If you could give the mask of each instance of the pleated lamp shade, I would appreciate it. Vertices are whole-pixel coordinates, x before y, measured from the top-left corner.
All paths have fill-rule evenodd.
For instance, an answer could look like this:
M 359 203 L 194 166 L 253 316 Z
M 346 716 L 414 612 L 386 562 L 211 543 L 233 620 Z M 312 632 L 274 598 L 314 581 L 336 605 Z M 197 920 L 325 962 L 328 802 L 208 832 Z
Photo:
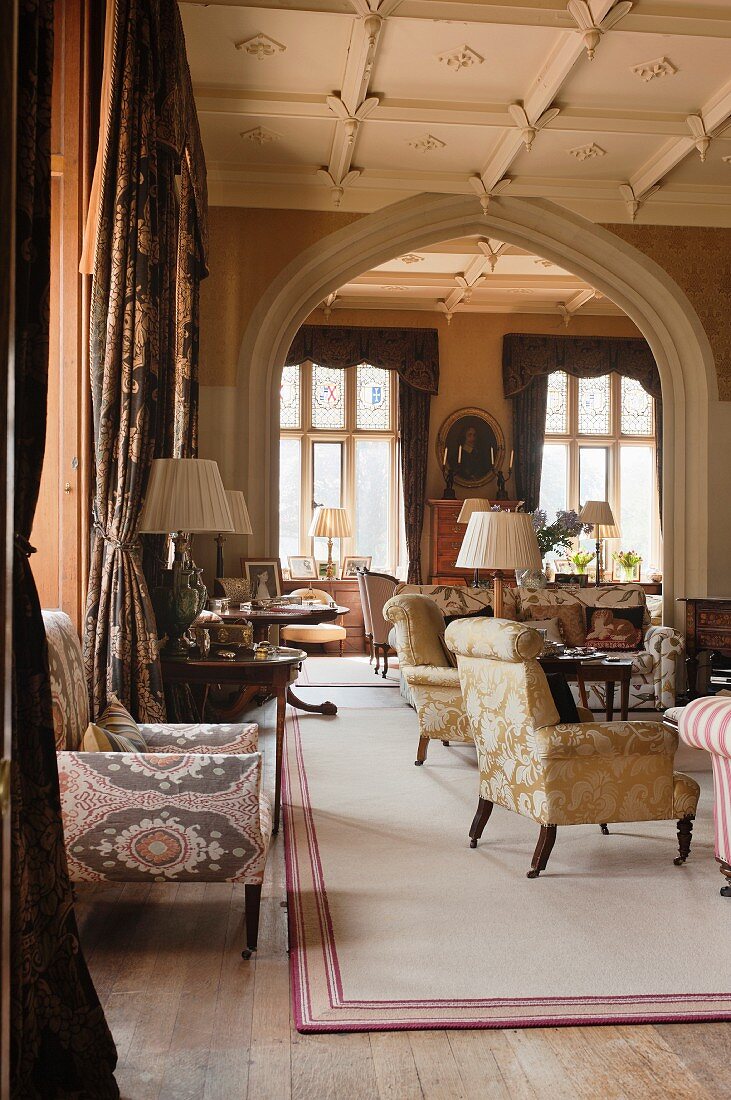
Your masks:
M 584 524 L 596 527 L 596 538 L 619 538 L 621 533 L 613 515 L 612 509 L 607 501 L 587 500 L 580 512 L 579 518 Z
M 320 506 L 315 511 L 308 534 L 312 536 L 331 538 L 345 538 L 350 537 L 352 530 L 347 510 L 341 507 L 335 508 Z
M 541 568 L 542 560 L 531 518 L 527 513 L 479 511 L 471 515 L 456 563 L 459 568 L 505 570 Z
M 463 524 L 467 524 L 471 516 L 476 512 L 486 512 L 490 510 L 492 506 L 491 502 L 487 499 L 483 498 L 467 498 L 463 503 L 459 514 L 457 518 L 457 523 Z
M 244 495 L 242 491 L 238 491 L 226 490 L 225 493 L 232 519 L 233 525 L 233 533 L 245 535 L 252 534 L 253 531 Z
M 195 459 L 155 459 L 152 463 L 149 483 L 138 530 L 147 533 L 199 532 L 204 533 L 233 533 L 233 522 L 217 463 L 213 460 Z

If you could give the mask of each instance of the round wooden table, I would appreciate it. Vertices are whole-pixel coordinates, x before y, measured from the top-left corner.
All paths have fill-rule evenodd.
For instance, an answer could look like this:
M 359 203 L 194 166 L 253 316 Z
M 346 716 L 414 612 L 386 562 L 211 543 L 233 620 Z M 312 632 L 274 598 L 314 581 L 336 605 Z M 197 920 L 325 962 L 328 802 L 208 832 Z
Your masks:
M 215 684 L 244 685 L 248 688 L 261 688 L 268 695 L 274 696 L 277 702 L 276 729 L 275 793 L 273 821 L 273 833 L 278 832 L 280 815 L 282 765 L 286 704 L 290 700 L 289 691 L 290 680 L 294 666 L 300 667 L 308 655 L 303 650 L 280 647 L 273 656 L 264 660 L 256 660 L 252 650 L 240 650 L 234 659 L 225 659 L 212 655 L 204 658 L 196 655 L 186 659 L 160 658 L 164 683 L 187 683 L 194 692 L 202 720 L 209 688 Z M 322 713 L 336 713 L 335 704 L 328 704 L 332 709 Z

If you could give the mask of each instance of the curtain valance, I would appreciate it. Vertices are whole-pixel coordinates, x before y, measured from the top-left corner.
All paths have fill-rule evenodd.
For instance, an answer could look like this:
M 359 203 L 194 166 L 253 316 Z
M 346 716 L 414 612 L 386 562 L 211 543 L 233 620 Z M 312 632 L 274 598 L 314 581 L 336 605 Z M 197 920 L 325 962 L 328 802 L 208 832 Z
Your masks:
M 509 333 L 503 337 L 503 381 L 505 397 L 511 397 L 523 390 L 534 378 L 559 371 L 580 377 L 596 377 L 614 372 L 637 380 L 654 399 L 661 399 L 661 387 L 658 369 L 649 346 L 642 337 L 586 337 L 582 336 Z
M 400 378 L 414 388 L 433 394 L 438 393 L 439 375 L 438 333 L 435 329 L 347 326 L 303 325 L 297 333 L 288 352 L 285 365 L 291 366 L 310 360 L 324 367 L 342 369 L 366 362 L 383 369 L 396 370 Z

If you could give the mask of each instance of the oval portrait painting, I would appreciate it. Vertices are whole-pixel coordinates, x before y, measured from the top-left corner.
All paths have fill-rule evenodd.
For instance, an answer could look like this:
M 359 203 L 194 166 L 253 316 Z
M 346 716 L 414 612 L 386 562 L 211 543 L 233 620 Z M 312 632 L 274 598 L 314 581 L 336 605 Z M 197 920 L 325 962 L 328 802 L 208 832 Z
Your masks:
M 457 411 L 445 420 L 439 431 L 437 439 L 437 453 L 440 466 L 448 465 L 454 472 L 455 484 L 474 487 L 484 484 L 502 464 L 504 453 L 504 436 L 497 421 L 487 411 L 477 408 L 465 408 Z

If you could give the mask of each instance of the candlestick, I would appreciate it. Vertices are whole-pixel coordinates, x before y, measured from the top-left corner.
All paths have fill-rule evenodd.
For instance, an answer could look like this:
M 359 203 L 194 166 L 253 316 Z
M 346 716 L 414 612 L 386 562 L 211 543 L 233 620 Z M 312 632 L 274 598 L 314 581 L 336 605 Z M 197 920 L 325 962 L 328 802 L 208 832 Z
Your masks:
M 514 458 L 514 451 L 515 450 L 511 449 L 509 467 L 510 470 L 512 470 Z
M 491 464 L 494 468 L 495 463 L 494 456 L 494 449 L 492 446 L 490 450 L 491 458 Z
M 462 452 L 462 447 L 460 444 L 458 451 L 458 465 L 461 464 Z
M 446 466 L 447 462 L 448 452 L 448 450 L 446 446 L 444 450 L 443 461 L 443 466 Z

